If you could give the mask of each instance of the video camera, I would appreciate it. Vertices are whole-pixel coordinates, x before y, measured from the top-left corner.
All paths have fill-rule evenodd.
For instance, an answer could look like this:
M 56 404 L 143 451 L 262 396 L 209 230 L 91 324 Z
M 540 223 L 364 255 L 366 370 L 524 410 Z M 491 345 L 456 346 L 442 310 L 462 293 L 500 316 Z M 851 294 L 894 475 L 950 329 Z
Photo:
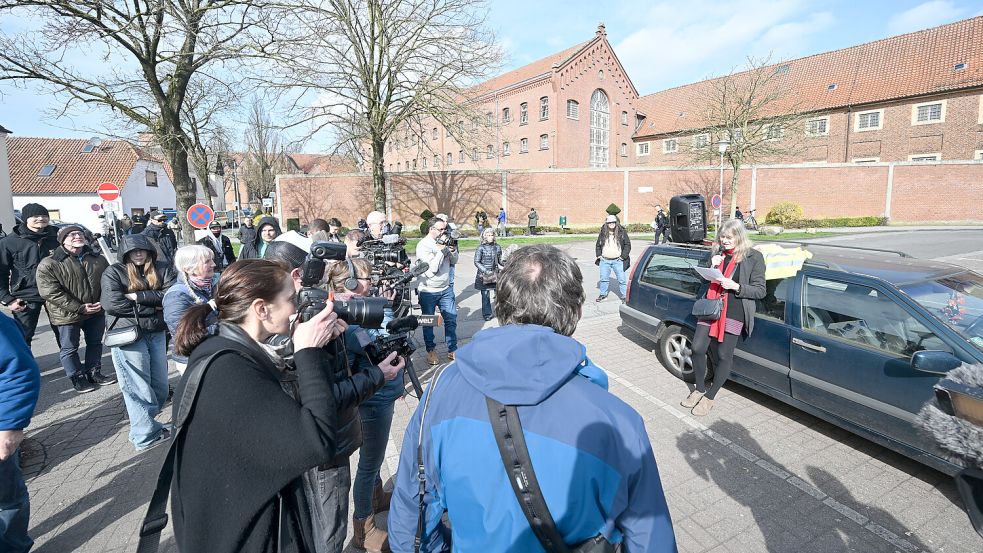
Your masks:
M 455 228 L 448 227 L 441 234 L 436 237 L 435 241 L 438 245 L 451 247 L 452 248 L 457 248 L 459 239 L 461 238 L 461 233 Z
M 359 243 L 361 255 L 373 265 L 373 272 L 384 274 L 386 269 L 393 266 L 388 264 L 403 265 L 407 259 L 404 248 L 407 241 L 397 234 L 384 234 L 381 239 L 368 238 L 372 235 L 366 234 L 366 238 Z
M 393 352 L 408 360 L 418 347 L 413 336 L 418 326 L 436 326 L 439 321 L 437 315 L 411 315 L 390 321 L 386 327 L 388 334 L 371 340 L 366 333 L 360 333 L 356 335 L 366 355 L 372 363 L 377 365 L 381 363 Z M 415 370 L 411 370 L 413 365 L 407 364 L 407 373 L 419 398 L 423 391 Z
M 315 242 L 311 247 L 309 258 L 303 263 L 301 282 L 302 287 L 297 296 L 299 318 L 300 322 L 306 322 L 325 308 L 329 297 L 329 292 L 316 287 L 324 277 L 327 260 L 345 262 L 347 249 L 344 244 L 328 242 Z M 333 300 L 334 311 L 340 319 L 349 324 L 354 324 L 367 328 L 381 328 L 385 308 L 389 302 L 383 298 L 351 298 L 347 300 Z

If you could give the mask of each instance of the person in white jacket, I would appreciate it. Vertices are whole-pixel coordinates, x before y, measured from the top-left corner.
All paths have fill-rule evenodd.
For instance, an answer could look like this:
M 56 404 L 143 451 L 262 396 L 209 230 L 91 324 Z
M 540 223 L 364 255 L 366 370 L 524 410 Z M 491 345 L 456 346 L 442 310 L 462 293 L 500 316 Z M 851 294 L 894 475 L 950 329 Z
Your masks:
M 420 284 L 418 288 L 420 305 L 423 314 L 433 315 L 438 305 L 443 321 L 445 338 L 448 350 L 447 359 L 453 361 L 457 347 L 456 324 L 457 308 L 453 289 L 450 285 L 450 267 L 458 261 L 458 252 L 447 244 L 448 223 L 434 216 L 428 223 L 428 233 L 418 244 L 416 250 L 417 260 L 428 263 L 429 268 L 420 278 Z M 424 327 L 423 331 L 428 363 L 435 366 L 438 362 L 434 331 L 433 327 Z

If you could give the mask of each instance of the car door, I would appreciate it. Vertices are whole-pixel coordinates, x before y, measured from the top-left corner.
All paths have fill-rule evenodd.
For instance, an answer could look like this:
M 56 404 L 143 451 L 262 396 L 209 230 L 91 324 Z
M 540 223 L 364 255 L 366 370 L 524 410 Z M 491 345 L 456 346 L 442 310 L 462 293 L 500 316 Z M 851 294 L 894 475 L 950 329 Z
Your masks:
M 791 329 L 787 321 L 787 299 L 798 276 L 785 278 L 766 280 L 766 297 L 756 301 L 756 311 L 754 327 L 751 335 L 739 343 L 734 360 L 735 378 L 745 377 L 775 392 L 790 396 L 789 374 Z
M 913 424 L 917 413 L 933 394 L 933 386 L 940 376 L 914 370 L 909 362 L 914 351 L 926 349 L 954 352 L 931 328 L 933 323 L 897 298 L 885 285 L 855 276 L 832 273 L 806 273 L 801 284 L 801 327 L 793 329 L 790 359 L 792 396 L 841 418 L 924 451 L 934 450 L 930 439 L 917 432 Z

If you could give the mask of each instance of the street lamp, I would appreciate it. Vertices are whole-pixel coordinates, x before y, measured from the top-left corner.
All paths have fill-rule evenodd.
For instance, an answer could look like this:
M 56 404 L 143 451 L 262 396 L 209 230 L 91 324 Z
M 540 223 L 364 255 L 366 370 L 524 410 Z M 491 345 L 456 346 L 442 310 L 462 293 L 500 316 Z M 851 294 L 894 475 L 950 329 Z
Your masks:
M 722 222 L 722 205 L 723 193 L 724 171 L 723 158 L 731 142 L 725 138 L 726 139 L 720 139 L 718 143 L 718 148 L 720 156 L 720 169 L 719 190 L 720 206 L 717 210 L 717 234 L 719 234 L 719 230 Z

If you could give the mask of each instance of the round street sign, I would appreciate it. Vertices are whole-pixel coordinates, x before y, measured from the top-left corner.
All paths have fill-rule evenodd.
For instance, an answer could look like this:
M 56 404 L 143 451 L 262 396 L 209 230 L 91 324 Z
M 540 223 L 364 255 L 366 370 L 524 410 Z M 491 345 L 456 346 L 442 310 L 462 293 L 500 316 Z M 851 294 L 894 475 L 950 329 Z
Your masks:
M 90 207 L 92 211 L 97 212 L 101 210 L 102 208 L 103 207 L 99 204 L 92 204 Z
M 711 204 L 713 208 L 718 209 L 720 208 L 722 204 L 722 200 L 720 195 L 718 194 L 714 194 L 711 199 Z
M 203 229 L 208 227 L 209 223 L 213 220 L 214 216 L 213 210 L 208 206 L 202 203 L 198 203 L 191 206 L 188 210 L 187 215 L 187 219 L 192 226 L 199 229 Z
M 118 186 L 111 182 L 102 182 L 97 188 L 97 193 L 102 200 L 107 201 L 113 201 L 120 197 L 120 191 Z

